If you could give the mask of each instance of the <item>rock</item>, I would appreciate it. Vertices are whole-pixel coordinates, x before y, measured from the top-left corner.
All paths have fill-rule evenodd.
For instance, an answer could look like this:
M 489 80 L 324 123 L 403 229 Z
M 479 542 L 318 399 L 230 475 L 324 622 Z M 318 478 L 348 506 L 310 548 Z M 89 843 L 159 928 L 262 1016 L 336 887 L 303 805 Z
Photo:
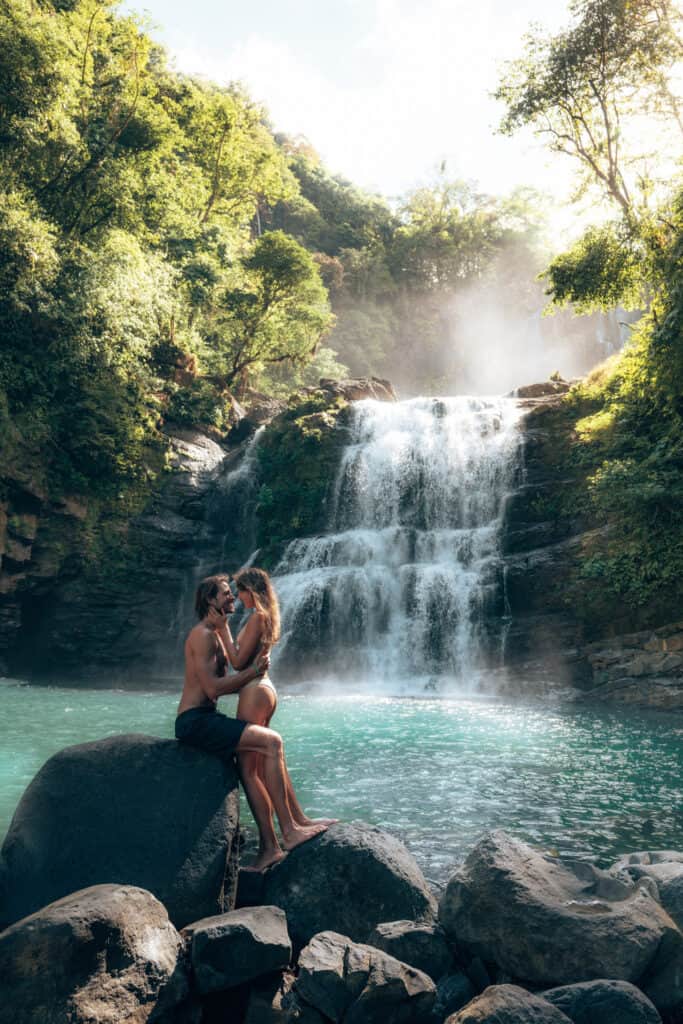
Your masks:
M 436 982 L 453 967 L 453 955 L 442 930 L 437 924 L 420 924 L 413 921 L 395 921 L 380 924 L 372 931 L 368 939 L 368 944 L 385 952 L 397 959 L 410 965 L 427 974 Z
M 232 766 L 175 742 L 138 735 L 124 735 L 66 748 L 48 760 L 27 788 L 15 813 L 1 851 L 0 909 L 5 926 L 74 891 L 99 883 L 118 883 L 142 886 L 161 900 L 177 927 L 234 907 L 239 809 L 236 771 Z
M 543 998 L 552 1003 L 576 1024 L 661 1024 L 661 1017 L 652 1003 L 636 986 L 624 981 L 600 979 L 594 981 L 559 987 L 543 992 Z
M 496 985 L 488 988 L 479 996 L 457 1013 L 447 1018 L 445 1024 L 569 1024 L 569 1018 L 549 1002 L 514 985 Z
M 567 393 L 570 389 L 575 381 L 566 381 L 559 377 L 556 379 L 550 379 L 546 381 L 519 387 L 511 394 L 516 397 L 525 399 L 530 398 L 544 398 L 549 396 L 562 395 Z
M 615 863 L 610 870 L 614 872 L 624 872 L 635 880 L 645 877 L 655 880 L 660 902 L 679 929 L 683 930 L 683 853 L 675 851 L 645 851 L 628 854 Z
M 31 1024 L 67 1021 L 71 1024 L 112 1024 L 170 1020 L 172 1011 L 187 998 L 189 986 L 182 954 L 182 943 L 163 906 L 148 892 L 131 886 L 99 885 L 72 894 L 19 921 L 0 935 L 0 975 L 3 979 L 0 1024 Z M 193 1019 L 190 1009 L 185 1019 Z
M 310 391 L 323 390 L 329 394 L 331 398 L 340 397 L 348 401 L 358 401 L 368 399 L 393 402 L 397 401 L 397 396 L 392 384 L 387 380 L 374 377 L 368 378 L 351 378 L 343 380 L 337 380 L 322 378 L 319 383 L 319 388 L 311 388 Z
M 642 986 L 661 1010 L 661 1006 L 650 990 L 658 992 L 666 975 L 669 986 L 667 1000 L 683 1001 L 683 936 L 649 890 L 651 885 L 613 877 L 583 862 L 562 862 L 544 855 L 501 831 L 494 831 L 481 840 L 449 882 L 440 903 L 439 917 L 448 937 L 470 953 L 495 964 L 513 978 L 520 978 L 532 984 L 552 986 L 607 977 L 639 983 L 647 977 Z M 678 968 L 680 981 L 670 974 Z
M 368 825 L 335 824 L 320 836 L 298 847 L 267 873 L 262 902 L 282 908 L 286 912 L 289 931 L 295 947 L 301 948 L 318 932 L 328 930 L 338 931 L 356 941 L 366 941 L 374 928 L 381 922 L 397 919 L 433 921 L 435 905 L 424 878 L 413 857 L 399 840 L 379 829 Z
M 245 1016 L 244 1024 L 287 1024 L 291 1019 L 290 1013 L 283 1005 L 283 1001 L 291 989 L 294 981 L 294 975 L 288 972 L 262 978 L 251 987 Z
M 452 1014 L 456 1012 L 468 1003 L 475 995 L 475 991 L 468 977 L 461 971 L 441 978 L 437 984 L 436 997 L 432 1013 L 433 1020 L 439 1024 Z
M 302 952 L 299 961 L 299 973 L 292 989 L 296 1005 L 308 1004 L 332 1021 L 347 1024 L 383 1024 L 387 1021 L 397 1024 L 428 1022 L 435 995 L 435 986 L 427 975 L 370 946 L 353 943 L 350 939 L 329 930 L 315 936 Z
M 245 983 L 268 973 L 282 970 L 289 965 L 292 951 L 284 912 L 276 907 L 257 907 L 242 909 L 197 921 L 183 929 L 183 936 L 189 940 L 191 964 L 198 990 L 203 995 L 210 992 L 223 990 Z

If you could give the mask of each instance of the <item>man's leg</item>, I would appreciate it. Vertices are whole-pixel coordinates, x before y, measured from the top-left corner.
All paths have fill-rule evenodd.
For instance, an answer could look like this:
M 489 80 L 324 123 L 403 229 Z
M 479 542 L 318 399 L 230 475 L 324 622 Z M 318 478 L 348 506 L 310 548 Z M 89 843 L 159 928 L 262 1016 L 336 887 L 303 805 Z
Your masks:
M 245 728 L 240 738 L 237 749 L 239 754 L 246 751 L 255 751 L 263 756 L 264 785 L 268 795 L 273 802 L 280 826 L 284 850 L 290 850 L 324 831 L 327 826 L 320 823 L 308 826 L 300 826 L 295 820 L 290 809 L 287 796 L 287 776 L 282 739 L 276 731 L 249 723 Z

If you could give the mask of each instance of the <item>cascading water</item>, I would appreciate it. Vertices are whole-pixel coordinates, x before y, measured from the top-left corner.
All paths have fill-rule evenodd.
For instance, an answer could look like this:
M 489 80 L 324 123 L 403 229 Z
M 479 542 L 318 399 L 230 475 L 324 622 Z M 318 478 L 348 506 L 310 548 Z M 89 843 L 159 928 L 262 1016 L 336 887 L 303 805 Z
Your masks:
M 499 663 L 506 612 L 499 540 L 506 494 L 512 489 L 519 464 L 518 406 L 514 399 L 456 397 L 443 399 L 420 398 L 393 404 L 367 400 L 354 405 L 351 415 L 351 442 L 345 450 L 335 484 L 328 534 L 291 542 L 277 568 L 275 582 L 283 610 L 283 638 L 276 651 L 278 672 L 292 679 L 343 677 L 351 682 L 373 680 L 390 684 L 393 689 L 441 688 L 443 681 L 471 682 L 479 670 Z

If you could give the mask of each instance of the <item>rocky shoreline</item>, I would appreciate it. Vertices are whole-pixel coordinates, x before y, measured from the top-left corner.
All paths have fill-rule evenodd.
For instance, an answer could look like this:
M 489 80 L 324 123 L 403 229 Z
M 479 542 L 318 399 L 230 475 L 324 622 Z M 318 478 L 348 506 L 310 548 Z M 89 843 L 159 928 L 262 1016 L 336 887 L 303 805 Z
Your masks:
M 140 736 L 120 736 L 63 750 L 48 761 L 23 795 L 2 850 L 0 869 L 0 971 L 3 983 L 0 1022 L 62 1021 L 79 1024 L 158 1021 L 162 1024 L 394 1024 L 568 1024 L 679 1024 L 683 1019 L 683 851 L 639 851 L 627 854 L 606 870 L 541 851 L 499 830 L 485 834 L 455 870 L 437 902 L 409 851 L 392 835 L 362 823 L 333 825 L 325 834 L 296 849 L 264 876 L 238 872 L 239 830 L 236 776 L 230 767 L 172 741 Z

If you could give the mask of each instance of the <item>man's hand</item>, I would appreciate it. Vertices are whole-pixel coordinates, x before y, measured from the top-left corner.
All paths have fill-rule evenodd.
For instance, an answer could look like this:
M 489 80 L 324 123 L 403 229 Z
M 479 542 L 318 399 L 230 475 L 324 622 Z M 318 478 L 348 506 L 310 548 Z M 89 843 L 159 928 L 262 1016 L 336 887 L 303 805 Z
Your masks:
M 265 675 L 269 669 L 270 661 L 270 652 L 267 651 L 260 654 L 257 659 L 254 666 L 258 673 L 258 675 Z
M 215 607 L 210 606 L 206 618 L 207 623 L 212 629 L 219 630 L 224 628 L 227 622 L 226 614 Z

